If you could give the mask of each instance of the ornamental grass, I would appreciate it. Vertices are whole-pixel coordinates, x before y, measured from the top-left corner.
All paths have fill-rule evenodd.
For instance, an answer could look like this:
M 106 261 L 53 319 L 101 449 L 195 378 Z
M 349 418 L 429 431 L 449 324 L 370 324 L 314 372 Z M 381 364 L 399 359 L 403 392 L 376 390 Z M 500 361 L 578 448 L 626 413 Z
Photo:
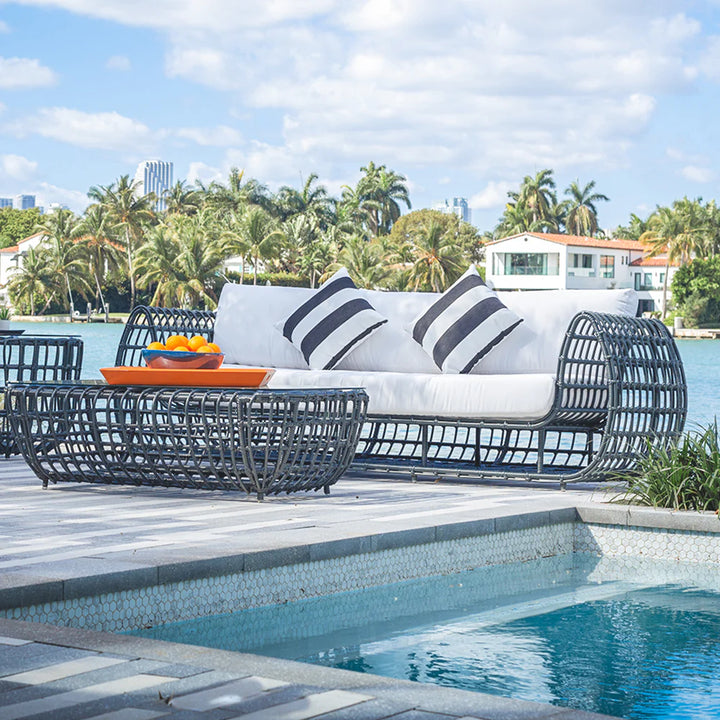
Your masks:
M 634 474 L 621 478 L 628 483 L 626 491 L 616 499 L 621 502 L 682 510 L 713 511 L 717 513 L 720 508 L 720 441 L 718 435 L 717 418 L 714 423 L 704 428 L 684 434 L 675 444 L 666 449 L 651 448 L 648 455 L 641 460 Z

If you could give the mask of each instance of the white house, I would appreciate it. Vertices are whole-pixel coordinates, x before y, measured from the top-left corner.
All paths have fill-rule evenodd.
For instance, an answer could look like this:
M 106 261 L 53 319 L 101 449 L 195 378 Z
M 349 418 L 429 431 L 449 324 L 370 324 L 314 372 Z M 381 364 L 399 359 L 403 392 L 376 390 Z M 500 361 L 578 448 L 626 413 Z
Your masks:
M 653 257 L 643 257 L 632 262 L 630 267 L 633 278 L 633 288 L 638 291 L 639 299 L 639 312 L 662 310 L 662 297 L 666 271 L 668 272 L 667 285 L 667 297 L 668 303 L 672 296 L 670 286 L 674 274 L 679 267 L 679 263 L 673 263 L 668 267 L 666 256 L 657 256 Z
M 17 245 L 12 246 L 0 249 L 0 304 L 8 304 L 7 285 L 13 273 L 22 267 L 24 255 L 31 249 L 35 248 L 44 241 L 45 235 L 42 233 L 36 233 L 19 241 Z
M 659 271 L 664 272 L 665 258 L 645 258 L 645 247 L 635 240 L 605 239 L 559 234 L 526 232 L 486 244 L 486 278 L 497 290 L 582 289 L 634 288 L 639 291 L 641 311 L 661 309 L 662 283 Z M 649 271 L 651 276 L 646 283 L 646 276 Z M 651 267 L 658 271 L 654 276 Z

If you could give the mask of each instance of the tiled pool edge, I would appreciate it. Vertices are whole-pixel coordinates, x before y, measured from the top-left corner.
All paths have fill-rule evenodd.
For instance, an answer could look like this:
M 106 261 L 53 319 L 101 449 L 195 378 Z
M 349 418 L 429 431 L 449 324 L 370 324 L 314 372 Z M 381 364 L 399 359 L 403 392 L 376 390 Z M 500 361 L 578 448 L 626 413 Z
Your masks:
M 714 515 L 663 511 L 625 506 L 595 506 L 516 514 L 481 520 L 419 528 L 192 561 L 0 590 L 0 617 L 116 632 L 341 592 L 433 575 L 441 575 L 475 568 L 577 552 L 611 556 L 639 555 L 646 558 L 679 559 L 720 564 L 720 520 Z M 695 546 L 687 559 L 682 556 L 691 541 Z

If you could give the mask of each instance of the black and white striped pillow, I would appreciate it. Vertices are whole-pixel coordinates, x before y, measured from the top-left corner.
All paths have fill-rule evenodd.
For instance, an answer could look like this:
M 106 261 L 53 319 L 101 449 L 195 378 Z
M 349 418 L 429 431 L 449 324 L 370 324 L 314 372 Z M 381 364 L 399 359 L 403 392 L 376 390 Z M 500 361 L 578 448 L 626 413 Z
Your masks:
M 409 332 L 444 373 L 469 373 L 487 353 L 507 336 L 521 323 L 522 319 L 504 305 L 493 291 L 487 288 L 473 264 L 467 272 L 440 296 L 435 303 L 406 327 Z
M 283 334 L 302 354 L 311 369 L 332 369 L 359 344 L 367 339 L 388 320 L 376 312 L 370 304 L 360 293 L 345 268 L 341 268 L 317 290 L 313 296 L 290 315 L 288 319 L 275 325 Z

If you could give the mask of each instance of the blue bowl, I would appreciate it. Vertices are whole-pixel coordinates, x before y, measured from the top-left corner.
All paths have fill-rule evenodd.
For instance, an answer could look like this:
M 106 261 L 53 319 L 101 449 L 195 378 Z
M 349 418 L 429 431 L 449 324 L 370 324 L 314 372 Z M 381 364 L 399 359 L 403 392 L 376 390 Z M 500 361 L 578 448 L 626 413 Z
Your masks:
M 147 349 L 142 349 L 142 355 L 144 360 L 148 367 L 158 369 L 216 369 L 220 367 L 224 358 L 224 353 L 199 353 L 187 351 L 153 350 Z

